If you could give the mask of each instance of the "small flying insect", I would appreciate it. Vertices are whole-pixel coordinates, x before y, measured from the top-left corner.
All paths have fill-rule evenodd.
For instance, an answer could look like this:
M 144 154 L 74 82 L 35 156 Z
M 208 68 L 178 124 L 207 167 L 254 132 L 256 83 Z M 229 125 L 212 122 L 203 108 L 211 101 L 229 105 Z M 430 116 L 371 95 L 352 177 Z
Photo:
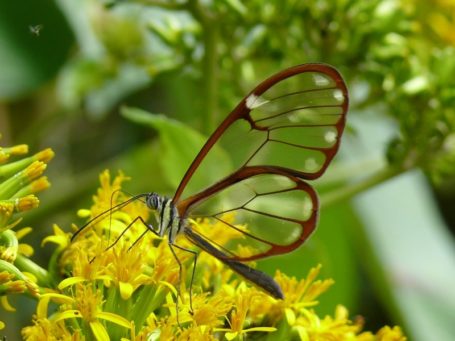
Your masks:
M 41 24 L 37 24 L 39 25 L 30 25 L 29 28 L 30 33 L 36 36 L 39 36 L 44 26 Z
M 141 221 L 148 230 L 160 237 L 167 236 L 167 242 L 180 267 L 180 278 L 182 274 L 182 266 L 176 255 L 174 247 L 194 254 L 193 279 L 197 256 L 195 251 L 184 248 L 175 243 L 177 235 L 183 235 L 199 248 L 215 257 L 239 274 L 277 299 L 283 299 L 282 290 L 272 277 L 243 263 L 293 251 L 305 242 L 316 227 L 319 207 L 317 194 L 308 181 L 319 178 L 325 171 L 338 150 L 345 124 L 348 107 L 348 93 L 346 85 L 338 71 L 327 64 L 312 63 L 294 66 L 273 75 L 258 85 L 245 97 L 214 131 L 188 168 L 172 198 L 167 198 L 153 192 L 138 194 L 94 218 L 75 233 L 73 239 L 95 220 L 123 207 L 135 200 L 142 200 L 156 214 L 156 227 L 138 216 L 133 222 Z M 234 236 L 231 244 L 223 245 L 213 236 L 208 237 L 196 224 L 190 224 L 190 218 L 207 217 L 219 222 Z M 216 161 L 216 154 L 211 152 L 221 146 L 227 151 L 234 164 L 230 172 L 216 174 L 217 180 L 208 180 L 207 173 Z M 233 213 L 235 222 L 224 219 L 225 213 Z M 253 251 L 246 254 L 239 251 L 243 245 Z M 248 230 L 238 227 L 248 225 Z

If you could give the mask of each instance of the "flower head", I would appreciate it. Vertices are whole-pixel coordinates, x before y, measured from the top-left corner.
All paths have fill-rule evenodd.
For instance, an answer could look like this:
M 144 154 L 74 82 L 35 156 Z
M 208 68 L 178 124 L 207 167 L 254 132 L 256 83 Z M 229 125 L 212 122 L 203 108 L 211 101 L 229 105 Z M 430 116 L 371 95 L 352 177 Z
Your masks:
M 297 336 L 306 339 L 337 339 L 367 340 L 368 333 L 361 333 L 361 323 L 350 322 L 346 308 L 337 306 L 334 316 L 319 317 L 313 309 L 318 303 L 317 298 L 333 284 L 333 280 L 317 280 L 321 266 L 311 269 L 306 279 L 300 280 L 284 275 L 278 270 L 275 279 L 282 288 L 285 296 L 284 300 L 276 300 L 257 288 L 245 282 L 217 259 L 206 253 L 200 253 L 196 265 L 192 251 L 197 249 L 183 236 L 178 237 L 172 251 L 167 241 L 150 232 L 141 220 L 148 221 L 150 213 L 143 201 L 128 201 L 129 197 L 121 191 L 121 183 L 127 179 L 122 173 L 112 180 L 108 171 L 100 175 L 101 186 L 90 209 L 80 210 L 79 215 L 89 219 L 91 223 L 84 226 L 75 239 L 71 241 L 68 234 L 54 225 L 54 235 L 45 238 L 43 242 L 52 242 L 58 245 L 54 272 L 62 276 L 54 289 L 41 295 L 33 325 L 23 329 L 23 337 L 32 340 L 38 336 L 59 335 L 63 338 L 133 340 L 153 339 L 190 340 L 243 339 L 248 336 L 260 339 L 275 335 L 287 340 Z M 224 232 L 218 222 L 207 219 L 190 221 L 209 238 L 213 234 Z M 386 335 L 397 334 L 396 329 L 385 329 L 380 332 Z M 238 238 L 240 231 L 247 230 L 247 226 L 239 226 L 234 238 Z M 233 217 L 228 214 L 222 220 L 233 222 Z M 224 243 L 229 243 L 230 237 L 223 233 Z M 52 311 L 48 308 L 51 301 L 56 308 Z M 245 248 L 240 254 L 247 254 L 252 251 Z
M 39 201 L 35 194 L 49 187 L 48 179 L 42 175 L 54 154 L 51 149 L 46 149 L 34 155 L 27 157 L 22 157 L 29 152 L 27 145 L 19 145 L 11 147 L 0 147 L 0 288 L 1 304 L 6 311 L 15 311 L 14 307 L 9 304 L 8 295 L 29 293 L 34 297 L 39 297 L 40 291 L 38 284 L 44 284 L 47 271 L 27 259 L 32 256 L 34 251 L 30 245 L 20 241 L 33 230 L 29 227 L 16 228 L 23 221 L 21 217 L 15 217 L 16 215 L 38 207 Z M 4 323 L 0 321 L 0 329 L 4 327 Z

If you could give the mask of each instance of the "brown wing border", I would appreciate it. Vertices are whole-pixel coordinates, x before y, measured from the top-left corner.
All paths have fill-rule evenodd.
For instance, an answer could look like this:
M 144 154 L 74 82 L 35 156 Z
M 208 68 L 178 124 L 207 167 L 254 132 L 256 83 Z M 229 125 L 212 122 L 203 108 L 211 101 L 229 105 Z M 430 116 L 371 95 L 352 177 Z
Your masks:
M 342 105 L 343 113 L 341 118 L 335 126 L 340 137 L 343 131 L 345 123 L 345 119 L 349 103 L 348 91 L 345 83 L 342 77 L 338 71 L 330 65 L 321 63 L 308 63 L 294 66 L 277 73 L 268 78 L 251 91 L 248 95 L 244 97 L 234 110 L 225 119 L 212 134 L 199 152 L 186 172 L 175 193 L 173 199 L 174 204 L 179 203 L 181 195 L 197 168 L 224 132 L 234 122 L 239 119 L 244 119 L 248 121 L 252 127 L 258 129 L 258 127 L 252 119 L 249 114 L 251 110 L 246 106 L 246 101 L 252 94 L 259 96 L 269 89 L 275 84 L 285 79 L 304 72 L 318 72 L 323 73 L 329 76 L 335 81 L 337 88 L 341 90 L 345 99 Z M 306 173 L 282 167 L 272 166 L 266 166 L 267 169 L 273 169 L 305 179 L 311 180 L 320 177 L 324 172 L 328 165 L 335 155 L 339 147 L 340 139 L 338 139 L 335 145 L 331 148 L 324 151 L 327 158 L 326 165 L 315 173 Z M 180 214 L 185 217 L 187 204 L 182 203 L 178 204 Z M 217 188 L 216 184 L 209 188 Z M 200 195 L 196 195 L 191 198 L 200 197 Z M 205 190 L 200 193 L 205 193 Z
M 269 242 L 265 242 L 272 248 L 264 253 L 260 253 L 247 257 L 227 256 L 225 258 L 240 261 L 251 261 L 271 256 L 290 252 L 297 248 L 304 243 L 315 229 L 317 225 L 319 208 L 319 201 L 316 193 L 312 186 L 305 181 L 284 171 L 276 167 L 266 166 L 248 166 L 242 168 L 225 178 L 221 181 L 189 198 L 178 203 L 176 208 L 181 212 L 190 212 L 192 206 L 209 198 L 214 194 L 233 184 L 254 176 L 264 174 L 272 174 L 284 176 L 288 178 L 295 183 L 295 188 L 304 191 L 309 194 L 312 202 L 312 213 L 309 219 L 304 221 L 300 220 L 298 222 L 302 229 L 302 234 L 293 243 L 286 245 L 280 245 Z M 185 226 L 184 229 L 192 229 L 189 226 Z M 211 243 L 212 247 L 217 247 L 216 245 Z M 182 216 L 184 222 L 186 216 Z M 206 239 L 203 235 L 200 237 Z

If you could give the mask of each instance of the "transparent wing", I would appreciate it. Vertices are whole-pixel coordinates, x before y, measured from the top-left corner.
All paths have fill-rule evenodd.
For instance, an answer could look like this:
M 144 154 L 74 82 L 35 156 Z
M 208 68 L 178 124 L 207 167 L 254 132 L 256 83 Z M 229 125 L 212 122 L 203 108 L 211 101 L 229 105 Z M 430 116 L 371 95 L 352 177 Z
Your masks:
M 291 251 L 300 245 L 315 228 L 318 206 L 316 194 L 310 185 L 303 180 L 312 180 L 322 175 L 337 152 L 344 127 L 348 103 L 348 95 L 346 85 L 338 72 L 330 66 L 321 64 L 304 64 L 279 72 L 258 85 L 250 94 L 245 97 L 210 137 L 191 165 L 175 193 L 174 200 L 181 217 L 211 217 L 226 227 L 226 231 L 234 234 L 232 243 L 226 247 L 208 231 L 197 231 L 197 226 L 192 227 L 196 233 L 205 238 L 234 260 L 250 260 Z M 218 144 L 231 155 L 234 166 L 233 171 L 218 174 L 218 180 L 213 183 L 204 183 L 207 171 L 213 163 L 210 151 Z M 254 251 L 245 251 L 247 246 Z M 249 230 L 244 231 L 242 224 Z
M 210 152 L 215 145 L 219 145 L 230 154 L 233 164 L 233 169 L 219 174 L 219 182 L 233 171 L 249 166 L 264 165 L 274 167 L 304 179 L 315 179 L 323 173 L 336 153 L 344 127 L 348 103 L 348 95 L 346 85 L 338 72 L 330 66 L 322 64 L 303 64 L 285 70 L 270 77 L 257 86 L 250 94 L 245 97 L 209 138 L 187 171 L 174 196 L 175 204 L 214 184 L 205 182 L 207 172 L 213 169 L 214 159 Z M 181 215 L 185 210 L 185 205 L 180 205 Z
M 225 179 L 226 183 L 235 182 L 226 186 L 223 182 L 218 185 L 224 187 L 212 195 L 195 202 L 190 209 L 192 218 L 202 217 L 214 219 L 213 229 L 204 229 L 205 224 L 194 224 L 187 227 L 225 254 L 226 258 L 242 261 L 246 261 L 289 252 L 301 245 L 309 236 L 316 226 L 318 207 L 318 202 L 316 194 L 310 185 L 301 179 L 285 173 L 264 173 L 268 170 L 260 167 L 245 168 Z

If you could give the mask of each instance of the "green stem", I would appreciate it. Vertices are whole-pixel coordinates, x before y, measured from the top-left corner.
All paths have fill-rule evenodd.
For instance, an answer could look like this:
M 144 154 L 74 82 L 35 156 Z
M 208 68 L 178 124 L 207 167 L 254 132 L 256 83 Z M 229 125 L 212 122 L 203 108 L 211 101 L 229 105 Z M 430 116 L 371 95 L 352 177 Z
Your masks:
M 358 182 L 352 184 L 348 184 L 337 189 L 324 194 L 321 194 L 320 198 L 321 206 L 326 207 L 337 203 L 342 202 L 353 197 L 353 196 L 387 180 L 399 174 L 403 173 L 406 169 L 399 167 L 388 166 L 375 174 L 369 177 Z
M 145 324 L 147 317 L 153 312 L 160 307 L 162 307 L 165 301 L 166 290 L 163 290 L 163 286 L 152 285 L 148 285 L 143 287 L 140 292 L 135 301 L 134 305 L 131 310 L 131 314 L 130 316 L 134 318 L 137 333 Z
M 203 70 L 203 91 L 205 96 L 203 118 L 203 131 L 206 133 L 211 133 L 218 121 L 218 105 L 219 85 L 218 54 L 217 45 L 219 34 L 218 18 L 213 14 L 202 8 L 197 0 L 190 0 L 188 3 L 189 10 L 196 20 L 198 20 L 202 28 L 204 47 Z
M 14 264 L 20 271 L 24 271 L 32 273 L 36 277 L 38 281 L 38 285 L 42 287 L 50 287 L 50 282 L 48 272 L 43 268 L 24 256 L 20 254 L 18 254 Z

